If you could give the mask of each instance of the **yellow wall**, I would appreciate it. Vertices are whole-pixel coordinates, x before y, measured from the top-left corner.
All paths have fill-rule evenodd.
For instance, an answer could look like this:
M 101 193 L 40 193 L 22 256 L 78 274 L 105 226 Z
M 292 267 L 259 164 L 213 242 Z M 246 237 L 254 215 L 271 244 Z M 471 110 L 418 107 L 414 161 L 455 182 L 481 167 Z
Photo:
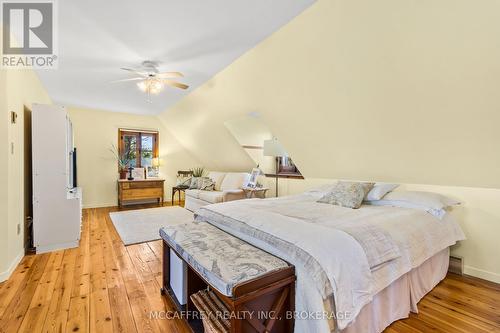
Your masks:
M 473 2 L 466 0 L 415 1 L 319 0 L 288 24 L 160 116 L 164 122 L 186 147 L 195 151 L 202 161 L 209 161 L 213 153 L 224 166 L 248 168 L 247 164 L 235 161 L 244 159 L 224 127 L 224 121 L 251 112 L 259 112 L 274 134 L 286 148 L 305 176 L 321 178 L 363 178 L 386 181 L 482 187 L 500 187 L 500 156 L 498 152 L 500 113 L 498 90 L 500 83 L 500 46 L 498 42 L 500 2 L 491 0 Z
M 464 256 L 469 273 L 499 281 L 500 269 L 498 242 L 500 223 L 499 195 L 500 181 L 500 155 L 498 150 L 500 114 L 498 91 L 500 84 L 499 2 L 491 0 L 475 2 L 464 0 L 418 1 L 318 0 L 315 4 L 160 116 L 163 123 L 204 164 L 213 169 L 250 170 L 251 162 L 226 128 L 225 122 L 256 111 L 286 149 L 304 176 L 314 184 L 325 178 L 388 181 L 410 184 L 434 184 L 420 186 L 459 197 L 467 203 L 459 214 L 468 238 L 455 252 Z
M 117 190 L 116 181 L 118 177 L 117 164 L 110 150 L 111 144 L 117 145 L 118 132 L 120 128 L 159 130 L 159 151 L 161 163 L 160 170 L 160 176 L 165 179 L 165 197 L 169 200 L 171 196 L 171 187 L 176 183 L 177 170 L 186 170 L 200 165 L 200 163 L 187 152 L 164 126 L 154 117 L 76 108 L 70 107 L 68 110 L 73 124 L 75 144 L 77 148 L 77 158 L 78 186 L 83 187 L 83 199 L 84 207 L 92 207 L 113 206 L 117 205 Z
M 7 240 L 7 234 L 8 218 L 7 214 L 8 198 L 8 116 L 6 83 L 6 71 L 0 70 L 0 281 L 5 279 L 3 272 L 4 272 L 8 269 Z
M 12 270 L 24 254 L 24 225 L 25 221 L 24 198 L 24 108 L 31 108 L 32 103 L 41 103 L 50 104 L 51 100 L 35 73 L 30 70 L 0 70 L 2 73 L 0 77 L 1 89 L 4 93 L 0 93 L 1 99 L 0 107 L 2 116 L 0 149 L 1 157 L 0 167 L 1 179 L 0 184 L 2 191 L 0 198 L 0 220 L 2 236 L 6 239 L 0 243 L 0 281 L 7 278 Z M 16 124 L 10 124 L 10 111 L 16 112 L 18 116 Z M 14 146 L 14 154 L 11 154 L 10 147 L 12 142 Z M 21 233 L 17 233 L 17 224 L 20 225 Z M 4 170 L 7 165 L 7 171 Z

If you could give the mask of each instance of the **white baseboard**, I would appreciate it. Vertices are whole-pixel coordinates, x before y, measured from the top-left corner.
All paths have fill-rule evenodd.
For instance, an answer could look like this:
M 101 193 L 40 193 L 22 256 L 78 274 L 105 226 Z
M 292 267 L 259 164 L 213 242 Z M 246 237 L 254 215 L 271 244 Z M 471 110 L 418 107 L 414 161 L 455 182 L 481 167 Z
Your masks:
M 0 282 L 6 281 L 11 275 L 19 263 L 20 263 L 24 256 L 24 248 L 16 257 L 13 261 L 9 267 L 6 271 L 0 273 Z
M 90 204 L 84 204 L 83 203 L 82 208 L 86 209 L 93 208 L 113 207 L 114 207 L 118 205 L 117 202 L 111 202 L 113 203 L 108 203 Z
M 472 276 L 486 280 L 497 283 L 500 283 L 500 274 L 492 272 L 487 271 L 473 267 L 465 265 L 464 268 L 464 274 Z

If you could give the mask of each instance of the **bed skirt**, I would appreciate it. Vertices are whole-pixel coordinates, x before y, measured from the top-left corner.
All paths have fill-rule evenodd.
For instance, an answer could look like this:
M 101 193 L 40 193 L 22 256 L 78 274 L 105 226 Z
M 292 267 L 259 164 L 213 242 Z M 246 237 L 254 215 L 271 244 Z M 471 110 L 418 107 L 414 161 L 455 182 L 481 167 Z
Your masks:
M 359 314 L 353 322 L 341 332 L 344 333 L 377 333 L 381 332 L 393 322 L 400 319 L 407 318 L 410 312 L 418 313 L 417 303 L 441 281 L 444 279 L 447 273 L 449 262 L 449 248 L 446 248 L 429 259 L 419 266 L 399 278 L 387 287 L 375 295 L 372 301 L 363 307 Z

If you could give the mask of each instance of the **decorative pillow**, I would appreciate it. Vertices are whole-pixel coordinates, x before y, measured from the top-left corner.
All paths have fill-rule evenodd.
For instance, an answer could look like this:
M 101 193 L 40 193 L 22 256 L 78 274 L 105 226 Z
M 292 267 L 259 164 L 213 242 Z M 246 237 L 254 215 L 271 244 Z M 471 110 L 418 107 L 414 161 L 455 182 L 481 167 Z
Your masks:
M 189 189 L 198 189 L 198 184 L 200 177 L 193 177 L 192 176 L 191 181 L 189 185 Z
M 365 200 L 369 201 L 380 200 L 388 193 L 392 191 L 397 188 L 400 184 L 380 183 L 376 183 L 366 196 Z
M 198 179 L 198 189 L 206 191 L 214 191 L 215 187 L 215 182 L 211 179 L 208 177 L 203 177 Z
M 366 194 L 373 188 L 374 183 L 346 182 L 340 181 L 334 185 L 330 192 L 325 195 L 319 200 L 317 202 L 330 204 L 350 208 L 356 209 L 360 207 Z
M 220 191 L 221 190 L 220 188 L 226 173 L 222 172 L 211 171 L 208 175 L 208 177 L 214 181 L 215 185 L 215 189 L 216 191 Z
M 190 177 L 186 177 L 178 178 L 177 181 L 176 185 L 179 186 L 190 186 L 192 177 L 188 176 Z

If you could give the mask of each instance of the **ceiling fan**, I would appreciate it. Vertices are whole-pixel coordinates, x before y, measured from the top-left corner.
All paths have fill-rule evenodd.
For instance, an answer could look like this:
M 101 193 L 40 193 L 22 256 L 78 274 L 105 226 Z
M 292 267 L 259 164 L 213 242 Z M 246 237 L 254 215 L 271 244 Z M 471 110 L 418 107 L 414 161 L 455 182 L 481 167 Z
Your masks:
M 136 74 L 136 77 L 112 81 L 115 83 L 119 82 L 138 81 L 137 85 L 140 90 L 148 94 L 148 101 L 150 101 L 150 95 L 153 94 L 155 95 L 160 93 L 166 85 L 169 86 L 182 89 L 187 89 L 189 86 L 171 79 L 185 76 L 179 72 L 160 72 L 158 69 L 158 63 L 153 61 L 144 61 L 139 69 L 125 68 L 120 69 Z

